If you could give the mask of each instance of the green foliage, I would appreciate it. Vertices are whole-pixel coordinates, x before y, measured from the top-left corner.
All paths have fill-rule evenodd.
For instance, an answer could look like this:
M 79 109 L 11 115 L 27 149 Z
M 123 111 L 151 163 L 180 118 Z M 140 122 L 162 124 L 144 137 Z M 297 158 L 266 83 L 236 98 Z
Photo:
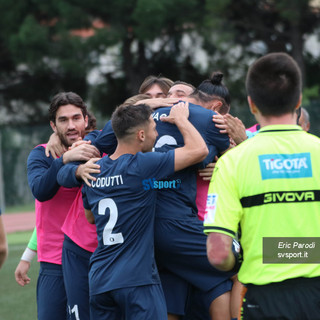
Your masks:
M 274 1 L 274 5 L 276 9 L 279 13 L 280 17 L 293 23 L 299 23 L 302 14 L 307 10 L 308 10 L 308 6 L 309 0 L 283 0 L 281 1 Z
M 33 16 L 28 15 L 22 23 L 18 32 L 18 33 L 13 35 L 10 40 L 9 47 L 10 51 L 12 52 L 13 58 L 17 64 L 21 63 L 25 63 L 31 67 L 38 65 L 48 53 L 49 46 L 48 45 L 48 31 L 46 27 L 39 25 Z
M 160 35 L 163 28 L 164 30 L 166 17 L 165 18 L 167 4 L 167 0 L 162 1 L 154 0 L 138 0 L 132 16 L 134 23 L 132 26 L 133 31 L 137 37 L 141 40 L 151 40 Z
M 304 88 L 303 92 L 303 96 L 302 105 L 308 105 L 310 104 L 312 100 L 318 99 L 320 91 L 320 85 L 318 84 L 315 85 L 311 87 Z
M 214 70 L 219 69 L 223 71 L 234 101 L 245 106 L 244 98 L 243 79 L 249 62 L 253 58 L 270 51 L 285 51 L 292 55 L 299 63 L 308 87 L 312 87 L 318 82 L 313 74 L 308 74 L 309 67 L 318 69 L 317 65 L 310 66 L 309 58 L 303 51 L 304 36 L 315 33 L 320 23 L 319 14 L 310 8 L 308 0 L 160 0 L 120 0 L 114 1 L 96 0 L 92 1 L 78 0 L 18 0 L 14 2 L 7 0 L 0 0 L 0 10 L 3 14 L 0 24 L 0 92 L 2 104 L 17 120 L 19 109 L 15 107 L 16 101 L 32 106 L 26 120 L 35 122 L 46 121 L 43 107 L 57 91 L 66 90 L 76 91 L 93 106 L 94 110 L 107 114 L 127 97 L 136 93 L 140 83 L 150 74 L 159 74 L 197 84 L 202 77 L 206 77 Z M 118 50 L 110 67 L 100 69 L 100 57 L 108 52 L 111 46 L 117 46 Z M 195 61 L 197 50 L 204 50 L 207 55 L 207 70 L 203 70 Z M 86 80 L 88 75 L 95 67 L 99 75 L 100 82 L 91 87 Z M 189 47 L 183 45 L 187 35 L 191 40 Z M 202 45 L 198 48 L 194 45 L 200 37 Z M 99 96 L 104 101 L 108 101 L 107 108 L 99 100 Z M 240 55 L 234 54 L 240 46 Z

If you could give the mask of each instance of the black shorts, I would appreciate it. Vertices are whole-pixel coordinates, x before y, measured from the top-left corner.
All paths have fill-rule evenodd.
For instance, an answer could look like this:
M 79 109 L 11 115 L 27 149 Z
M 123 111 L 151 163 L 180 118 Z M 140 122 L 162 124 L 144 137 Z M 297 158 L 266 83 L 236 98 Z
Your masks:
M 246 290 L 243 301 L 241 311 L 241 319 L 248 320 L 270 319 L 285 320 L 320 320 L 320 277 L 315 278 L 298 278 L 290 279 L 277 283 L 273 283 L 265 285 L 257 285 L 247 284 L 245 290 Z

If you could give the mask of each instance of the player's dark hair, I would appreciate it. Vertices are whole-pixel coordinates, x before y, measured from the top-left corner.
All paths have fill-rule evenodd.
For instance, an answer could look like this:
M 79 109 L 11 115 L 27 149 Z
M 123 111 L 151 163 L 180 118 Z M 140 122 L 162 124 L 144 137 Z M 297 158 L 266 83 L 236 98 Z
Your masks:
M 200 102 L 206 103 L 212 101 L 212 97 L 206 93 L 197 89 L 193 90 L 195 91 L 188 97 L 195 99 L 200 105 L 202 103 Z
M 53 122 L 54 124 L 56 121 L 56 114 L 58 109 L 62 106 L 69 105 L 73 105 L 81 109 L 84 118 L 87 114 L 87 108 L 84 102 L 80 96 L 73 92 L 60 92 L 54 96 L 49 107 L 49 120 Z
M 264 116 L 268 116 L 272 115 L 277 116 L 292 112 L 293 112 L 298 103 L 302 89 L 301 72 L 295 60 L 286 53 L 270 53 L 260 58 L 250 66 L 246 80 L 246 86 L 248 95 Z
M 205 104 L 214 101 L 212 100 L 217 100 L 221 102 L 221 106 L 219 108 L 218 112 L 223 115 L 229 113 L 230 109 L 230 105 L 228 105 L 224 99 L 220 96 L 214 95 L 210 95 L 201 91 L 197 89 L 193 90 L 195 91 L 188 97 L 195 99 L 200 105 L 203 103 Z
M 160 76 L 156 76 L 150 75 L 152 76 L 149 76 L 144 80 L 139 89 L 139 93 L 142 94 L 146 93 L 154 84 L 157 84 L 161 89 L 166 96 L 170 88 L 173 84 L 173 81 L 167 78 Z
M 199 85 L 197 89 L 210 95 L 215 95 L 223 98 L 228 105 L 230 106 L 231 102 L 231 99 L 230 94 L 228 89 L 222 82 L 223 77 L 223 73 L 219 71 L 215 71 L 217 72 L 213 72 L 210 78 L 205 80 Z
M 88 124 L 86 128 L 86 133 L 96 130 L 97 130 L 97 120 L 93 113 L 89 111 L 87 111 L 88 119 Z
M 152 109 L 148 106 L 144 104 L 139 104 L 137 105 L 121 105 L 116 108 L 112 115 L 111 120 L 112 127 L 115 134 L 118 139 L 122 139 L 127 136 L 134 132 L 132 129 L 145 125 L 149 122 L 150 116 L 152 113 Z

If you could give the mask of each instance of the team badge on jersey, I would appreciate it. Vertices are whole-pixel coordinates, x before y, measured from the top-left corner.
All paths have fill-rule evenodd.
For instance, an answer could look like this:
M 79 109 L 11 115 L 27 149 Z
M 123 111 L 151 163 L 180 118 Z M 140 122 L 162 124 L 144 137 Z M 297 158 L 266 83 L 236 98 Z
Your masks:
M 311 158 L 310 153 L 300 153 L 296 154 L 275 154 L 259 155 L 259 162 L 262 180 L 271 179 L 280 179 L 301 178 L 312 177 L 312 173 Z
M 207 197 L 206 209 L 205 212 L 204 219 L 206 222 L 207 223 L 213 223 L 214 221 L 215 214 L 217 202 L 218 195 L 216 194 L 211 194 L 209 193 Z

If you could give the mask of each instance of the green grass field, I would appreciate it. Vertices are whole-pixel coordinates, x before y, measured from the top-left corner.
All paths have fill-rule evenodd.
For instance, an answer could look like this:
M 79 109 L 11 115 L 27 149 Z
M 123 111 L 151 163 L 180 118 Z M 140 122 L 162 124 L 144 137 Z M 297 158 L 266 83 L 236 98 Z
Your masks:
M 4 211 L 6 213 L 10 213 L 31 212 L 35 211 L 35 205 L 33 201 L 32 203 L 28 204 L 19 205 L 6 207 Z
M 22 232 L 8 234 L 7 236 L 9 247 L 9 255 L 6 261 L 0 271 L 0 320 L 37 320 L 36 305 L 36 286 L 39 269 L 39 265 L 36 256 L 32 262 L 30 270 L 28 274 L 31 279 L 31 283 L 24 287 L 19 286 L 15 281 L 14 272 L 20 260 L 20 258 L 30 238 L 32 231 Z

